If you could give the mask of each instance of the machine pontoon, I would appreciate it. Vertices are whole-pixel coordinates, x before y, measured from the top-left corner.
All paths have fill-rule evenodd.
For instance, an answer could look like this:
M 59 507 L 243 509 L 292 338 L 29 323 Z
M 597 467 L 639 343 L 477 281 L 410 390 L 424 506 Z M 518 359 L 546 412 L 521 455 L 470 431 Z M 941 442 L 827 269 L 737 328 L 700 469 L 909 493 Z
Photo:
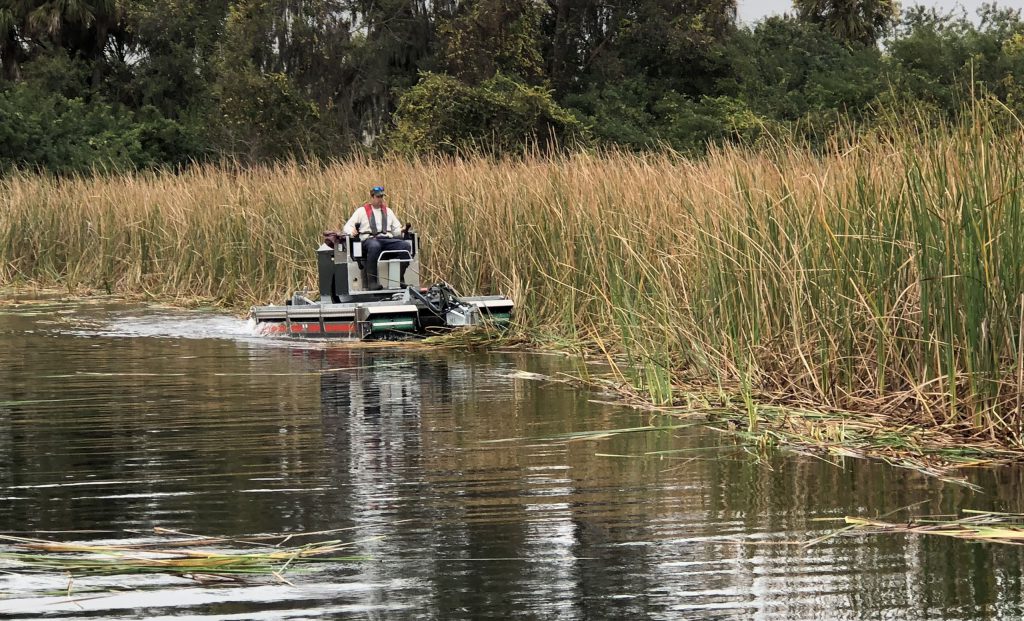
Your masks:
M 356 237 L 339 237 L 333 247 L 325 243 L 317 250 L 319 301 L 313 301 L 303 292 L 297 292 L 281 306 L 255 306 L 249 315 L 256 321 L 258 330 L 266 334 L 346 338 L 359 340 L 411 336 L 423 336 L 448 329 L 491 323 L 498 325 L 508 324 L 513 310 L 513 301 L 501 295 L 477 296 L 461 296 L 444 282 L 421 289 L 418 235 L 407 230 L 404 237 L 411 242 L 411 250 L 383 251 L 378 262 L 378 279 L 383 288 L 375 291 L 368 288 L 363 243 Z

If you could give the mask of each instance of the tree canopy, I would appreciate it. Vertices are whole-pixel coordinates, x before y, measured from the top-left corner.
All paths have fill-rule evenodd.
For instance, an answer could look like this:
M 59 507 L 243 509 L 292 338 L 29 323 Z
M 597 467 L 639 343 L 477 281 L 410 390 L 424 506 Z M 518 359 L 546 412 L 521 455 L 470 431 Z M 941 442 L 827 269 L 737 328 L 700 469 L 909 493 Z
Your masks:
M 712 143 L 788 136 L 820 145 L 837 131 L 869 127 L 898 111 L 915 110 L 938 120 L 956 118 L 969 102 L 988 102 L 1001 114 L 1024 119 L 1024 23 L 1019 10 L 987 5 L 974 17 L 913 7 L 899 13 L 894 0 L 794 0 L 793 12 L 745 28 L 736 24 L 736 0 L 259 0 L 0 0 L 0 170 L 16 167 L 62 172 L 182 165 L 195 161 L 228 159 L 238 162 L 340 157 L 355 153 L 446 153 L 478 149 L 497 154 L 514 153 L 526 147 L 544 149 L 602 145 L 641 150 L 667 147 L 697 155 Z

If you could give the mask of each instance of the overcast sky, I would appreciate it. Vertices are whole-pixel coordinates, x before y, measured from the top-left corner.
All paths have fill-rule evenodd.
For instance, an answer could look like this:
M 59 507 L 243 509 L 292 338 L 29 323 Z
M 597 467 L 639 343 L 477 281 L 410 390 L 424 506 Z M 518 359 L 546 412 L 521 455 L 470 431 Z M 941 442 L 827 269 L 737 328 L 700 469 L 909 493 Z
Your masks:
M 741 22 L 751 24 L 769 15 L 787 12 L 792 12 L 792 0 L 738 0 L 738 15 Z M 974 16 L 977 9 L 985 0 L 904 0 L 901 6 L 906 7 L 918 4 L 939 8 L 946 11 L 959 7 L 965 8 L 970 16 Z M 1001 0 L 996 3 L 1004 7 L 1018 7 L 1024 5 L 1024 0 Z

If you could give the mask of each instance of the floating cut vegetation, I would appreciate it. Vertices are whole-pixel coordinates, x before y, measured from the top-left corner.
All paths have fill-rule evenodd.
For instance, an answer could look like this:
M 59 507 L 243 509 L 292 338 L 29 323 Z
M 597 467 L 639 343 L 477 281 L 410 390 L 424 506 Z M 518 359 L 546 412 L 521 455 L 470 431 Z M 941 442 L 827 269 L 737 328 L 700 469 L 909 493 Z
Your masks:
M 504 438 L 481 441 L 481 444 L 491 444 L 516 442 L 524 440 L 531 440 L 539 442 L 565 442 L 602 440 L 630 433 L 659 432 L 657 433 L 692 427 L 697 423 L 690 424 L 666 425 L 649 425 L 638 427 L 561 433 L 551 436 L 532 438 L 519 437 L 513 438 Z
M 818 154 L 786 144 L 762 149 L 719 148 L 700 161 L 662 154 L 589 153 L 500 161 L 488 158 L 349 161 L 314 167 L 294 165 L 240 169 L 197 167 L 179 174 L 145 173 L 65 179 L 17 173 L 0 181 L 0 284 L 21 282 L 142 293 L 163 299 L 203 297 L 237 308 L 279 300 L 295 288 L 315 289 L 312 253 L 324 228 L 339 226 L 374 182 L 387 184 L 393 207 L 424 234 L 423 281 L 447 279 L 459 290 L 508 293 L 518 303 L 517 336 L 580 349 L 610 360 L 631 389 L 655 404 L 681 404 L 695 388 L 745 412 L 741 427 L 756 428 L 760 404 L 782 404 L 810 409 L 880 413 L 895 428 L 907 422 L 1020 449 L 1024 379 L 1024 134 L 996 130 L 982 117 L 958 127 L 909 126 L 884 132 Z
M 708 426 L 737 435 L 748 443 L 761 446 L 776 445 L 831 458 L 849 457 L 880 460 L 895 466 L 910 469 L 928 476 L 974 489 L 981 489 L 968 480 L 965 469 L 973 467 L 988 467 L 1008 463 L 1019 455 L 989 438 L 976 438 L 966 445 L 951 429 L 904 422 L 896 426 L 891 416 L 876 412 L 859 413 L 819 411 L 789 407 L 760 406 L 756 408 L 757 431 L 750 431 L 744 427 L 746 420 L 737 420 L 735 409 L 699 411 L 708 417 Z
M 1024 514 L 984 512 L 966 510 L 964 517 L 952 520 L 937 518 L 918 518 L 906 523 L 894 523 L 858 517 L 846 517 L 845 521 L 856 531 L 874 533 L 894 533 L 943 536 L 974 541 L 1020 545 L 1024 544 Z
M 198 536 L 164 537 L 159 540 L 105 545 L 73 542 L 59 542 L 0 534 L 0 542 L 8 544 L 0 549 L 0 560 L 6 561 L 4 571 L 19 573 L 44 573 L 61 572 L 73 575 L 110 575 L 158 573 L 197 578 L 240 576 L 272 576 L 282 581 L 287 570 L 313 563 L 366 560 L 362 557 L 341 555 L 358 542 L 324 541 L 288 547 L 283 545 L 298 535 L 268 535 L 228 539 Z M 226 551 L 222 546 L 240 544 L 254 547 L 250 552 Z M 175 532 L 157 529 L 158 534 L 167 535 Z M 268 543 L 278 539 L 278 544 Z

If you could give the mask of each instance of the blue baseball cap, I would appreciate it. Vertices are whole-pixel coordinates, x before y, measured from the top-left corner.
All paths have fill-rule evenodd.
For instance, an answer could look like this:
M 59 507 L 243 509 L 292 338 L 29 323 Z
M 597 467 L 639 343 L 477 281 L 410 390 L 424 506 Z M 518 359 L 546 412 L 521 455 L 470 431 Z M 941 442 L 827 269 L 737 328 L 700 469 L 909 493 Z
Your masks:
M 371 193 L 370 191 L 371 196 L 379 195 L 380 196 L 385 196 L 385 190 L 383 186 L 378 186 L 371 187 Z

